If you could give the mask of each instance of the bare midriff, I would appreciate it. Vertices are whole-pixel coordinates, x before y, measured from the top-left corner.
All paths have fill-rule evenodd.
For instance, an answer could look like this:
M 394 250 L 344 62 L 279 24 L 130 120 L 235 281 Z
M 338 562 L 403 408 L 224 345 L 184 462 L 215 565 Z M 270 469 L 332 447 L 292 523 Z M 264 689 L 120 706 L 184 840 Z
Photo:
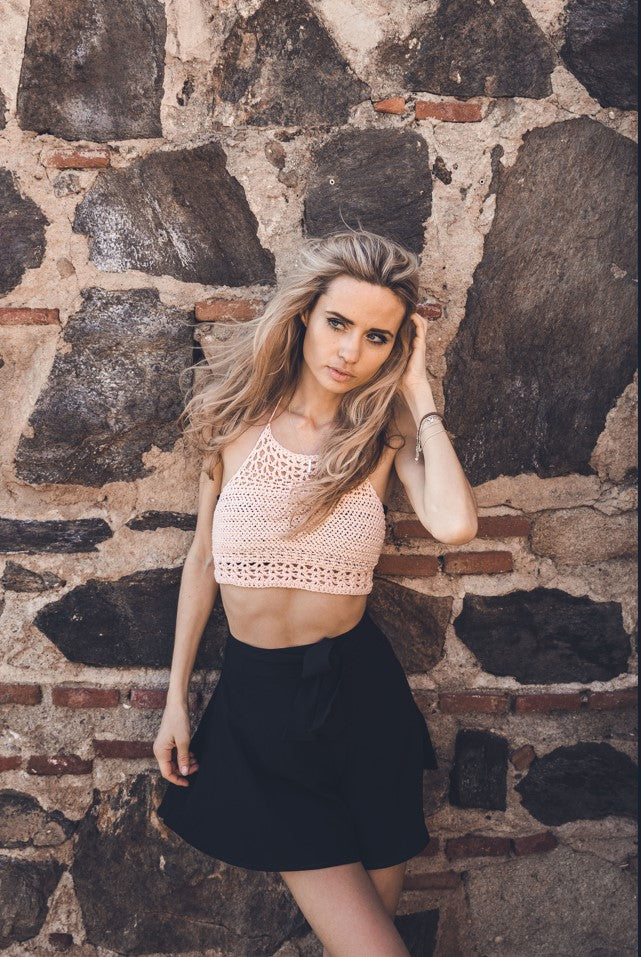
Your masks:
M 334 637 L 349 630 L 357 624 L 365 610 L 367 595 L 341 595 L 313 592 L 302 589 L 279 587 L 258 588 L 224 584 L 220 584 L 219 588 L 230 631 L 236 639 L 258 647 L 272 648 L 308 644 L 326 637 Z

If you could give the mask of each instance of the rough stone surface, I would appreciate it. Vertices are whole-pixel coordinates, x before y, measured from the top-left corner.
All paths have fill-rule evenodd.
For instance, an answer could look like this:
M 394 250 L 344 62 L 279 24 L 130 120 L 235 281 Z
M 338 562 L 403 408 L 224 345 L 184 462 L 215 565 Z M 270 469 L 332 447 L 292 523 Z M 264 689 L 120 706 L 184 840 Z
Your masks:
M 188 514 L 173 512 L 166 512 L 153 510 L 149 510 L 132 519 L 126 523 L 127 527 L 137 531 L 152 530 L 157 528 L 172 527 L 178 528 L 184 530 L 194 530 L 196 526 L 196 516 L 192 514 Z
M 131 0 L 126 4 L 113 0 L 32 0 L 19 85 L 17 107 L 18 121 L 22 128 L 73 140 L 85 138 L 97 142 L 119 139 L 161 136 L 160 107 L 163 91 L 164 52 L 166 32 L 164 5 L 154 0 Z
M 496 97 L 546 97 L 552 92 L 550 75 L 554 67 L 554 53 L 548 41 L 522 0 L 504 0 L 500 3 L 481 4 L 474 0 L 441 0 L 435 12 L 431 3 L 425 18 L 405 37 L 384 42 L 377 52 L 377 62 L 380 69 L 399 77 L 405 89 L 463 98 L 482 95 Z
M 141 456 L 154 445 L 163 450 L 171 449 L 179 436 L 176 420 L 182 407 L 182 395 L 178 375 L 190 364 L 192 336 L 188 313 L 161 304 L 157 290 L 143 289 L 115 292 L 94 288 L 82 291 L 84 302 L 79 312 L 70 317 L 63 334 L 63 341 L 71 351 L 58 351 L 48 382 L 29 419 L 34 437 L 21 436 L 14 465 L 21 479 L 35 484 L 56 482 L 100 486 L 107 482 L 128 480 L 149 474 Z
M 214 72 L 214 116 L 218 115 L 222 104 L 231 103 L 239 108 L 239 121 L 258 126 L 303 124 L 307 127 L 319 124 L 340 124 L 347 121 L 350 108 L 370 96 L 369 87 L 356 77 L 329 34 L 305 0 L 266 0 L 255 13 L 247 17 L 239 16 L 226 38 L 221 58 Z
M 99 176 L 87 195 L 77 208 L 73 230 L 90 235 L 90 257 L 100 269 L 116 272 L 134 268 L 153 275 L 171 275 L 184 281 L 235 286 L 274 282 L 274 256 L 261 246 L 256 234 L 257 223 L 240 182 L 227 172 L 225 152 L 218 142 L 211 142 L 193 149 L 158 151 L 124 169 L 107 170 Z
M 345 224 L 353 228 L 361 226 L 394 239 L 417 253 L 423 249 L 424 225 L 431 212 L 432 186 L 429 168 L 429 151 L 425 140 L 415 132 L 386 129 L 341 130 L 318 148 L 313 157 L 313 170 L 309 178 L 304 211 L 305 226 L 309 235 L 323 235 Z
M 62 586 L 66 583 L 65 579 L 50 572 L 37 572 L 9 559 L 6 563 L 1 578 L 3 589 L 18 592 L 39 592 Z
M 55 846 L 63 843 L 73 832 L 76 825 L 57 810 L 46 811 L 34 797 L 12 789 L 0 790 L 0 846 L 6 848 L 43 847 Z
M 514 787 L 521 796 L 523 805 L 533 817 L 547 825 L 559 825 L 580 819 L 599 819 L 611 815 L 627 816 L 635 819 L 638 799 L 637 767 L 628 756 L 605 742 L 581 742 L 571 746 L 562 746 L 533 761 L 526 776 Z
M 182 568 L 158 568 L 130 574 L 115 581 L 90 580 L 40 609 L 33 622 L 70 661 L 91 665 L 117 667 L 138 666 L 150 668 L 166 668 L 170 666 L 175 629 L 177 603 Z M 219 668 L 221 664 L 220 652 L 227 634 L 226 620 L 221 603 L 217 602 L 203 633 L 194 668 Z
M 632 916 L 636 911 L 635 881 L 632 875 L 590 853 L 576 853 L 566 847 L 559 847 L 544 855 L 530 855 L 492 864 L 492 868 L 470 869 L 464 874 L 465 892 L 469 904 L 476 952 L 494 957 L 512 957 L 524 955 L 576 957 L 634 957 L 636 950 L 636 919 Z
M 614 107 L 624 110 L 638 109 L 638 0 L 570 0 L 566 9 L 565 43 L 559 52 L 566 65 L 602 107 Z
M 0 129 L 4 129 L 6 126 L 6 122 L 5 113 L 7 108 L 6 103 L 6 99 L 2 91 L 0 89 Z
M 631 649 L 629 636 L 623 626 L 621 604 L 614 602 L 596 602 L 586 596 L 573 596 L 559 589 L 536 588 L 530 591 L 517 590 L 504 595 L 466 595 L 461 612 L 454 622 L 456 634 L 476 656 L 485 670 L 494 675 L 511 675 L 523 684 L 607 680 L 626 672 Z
M 499 173 L 496 211 L 456 337 L 446 351 L 447 371 L 444 380 L 445 412 L 463 468 L 473 485 L 503 475 L 532 471 L 545 477 L 571 473 L 590 474 L 590 455 L 611 407 L 631 380 L 636 367 L 636 144 L 585 117 L 528 131 L 514 166 Z
M 493 810 L 506 810 L 506 795 L 508 748 L 506 739 L 496 734 L 479 730 L 463 729 L 457 733 L 453 765 L 450 775 L 450 787 L 449 800 L 454 806 L 462 808 L 481 808 Z
M 259 957 L 272 954 L 283 941 L 304 931 L 305 920 L 279 875 L 247 871 L 224 864 L 191 847 L 166 828 L 153 813 L 158 803 L 158 790 L 147 773 L 104 793 L 95 788 L 92 806 L 79 826 L 72 874 L 89 944 L 121 953 L 158 953 L 190 951 L 200 952 L 217 947 L 230 957 Z
M 543 513 L 534 521 L 531 539 L 531 545 L 533 553 L 550 557 L 558 564 L 581 564 L 598 562 L 613 558 L 625 557 L 634 558 L 638 555 L 638 514 L 634 510 L 618 515 L 604 515 L 589 507 L 564 510 L 559 509 L 553 513 Z
M 446 630 L 451 613 L 452 601 L 449 597 L 441 598 L 421 593 L 377 577 L 367 604 L 367 609 L 372 619 L 389 639 L 406 672 L 411 673 L 429 671 L 442 659 Z
M 4 518 L 0 518 L 0 554 L 19 553 L 28 554 L 51 553 L 96 552 L 99 544 L 112 536 L 112 531 L 107 522 L 100 518 L 80 519 L 69 521 L 64 520 L 34 521 Z
M 21 195 L 15 185 L 11 172 L 5 169 L 0 169 L 0 295 L 4 295 L 19 284 L 26 269 L 38 267 L 42 262 L 45 250 L 45 227 L 50 223 L 38 206 L 30 199 Z
M 0 857 L 0 948 L 6 948 L 15 943 L 27 941 L 36 936 L 42 928 L 47 915 L 47 901 L 54 890 L 65 867 L 60 863 L 52 860 L 28 861 L 6 857 Z

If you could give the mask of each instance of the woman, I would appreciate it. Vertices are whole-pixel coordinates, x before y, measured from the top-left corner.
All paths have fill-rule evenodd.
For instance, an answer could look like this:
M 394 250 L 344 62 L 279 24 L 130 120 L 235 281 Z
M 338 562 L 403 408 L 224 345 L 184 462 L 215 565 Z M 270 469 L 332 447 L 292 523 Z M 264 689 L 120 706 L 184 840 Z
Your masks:
M 385 534 L 384 506 L 393 464 L 419 520 L 436 539 L 452 545 L 470 541 L 477 532 L 476 502 L 434 403 L 425 368 L 426 323 L 416 311 L 420 260 L 397 244 L 365 230 L 350 230 L 305 242 L 299 267 L 280 284 L 261 317 L 229 325 L 205 367 L 205 381 L 184 412 L 206 458 L 201 475 L 196 532 L 183 568 L 167 703 L 153 748 L 163 777 L 169 782 L 157 814 L 190 844 L 215 858 L 245 868 L 279 872 L 324 947 L 325 956 L 393 957 L 408 954 L 393 923 L 407 861 L 427 845 L 422 796 L 423 768 L 438 766 L 428 730 L 390 643 L 364 609 Z M 190 742 L 188 686 L 200 638 L 219 588 L 229 627 L 220 679 Z

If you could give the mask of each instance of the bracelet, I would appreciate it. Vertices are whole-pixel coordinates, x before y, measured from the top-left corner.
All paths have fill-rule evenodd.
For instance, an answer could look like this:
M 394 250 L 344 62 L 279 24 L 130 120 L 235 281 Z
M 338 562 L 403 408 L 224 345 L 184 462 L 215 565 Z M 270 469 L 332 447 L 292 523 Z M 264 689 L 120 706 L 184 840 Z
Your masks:
M 415 461 L 418 461 L 421 449 L 420 440 L 420 432 L 424 423 L 430 423 L 431 425 L 432 420 L 440 420 L 444 426 L 443 416 L 437 412 L 431 412 L 422 416 L 417 428 L 416 439 L 415 458 L 414 456 Z M 447 431 L 444 428 L 443 431 Z

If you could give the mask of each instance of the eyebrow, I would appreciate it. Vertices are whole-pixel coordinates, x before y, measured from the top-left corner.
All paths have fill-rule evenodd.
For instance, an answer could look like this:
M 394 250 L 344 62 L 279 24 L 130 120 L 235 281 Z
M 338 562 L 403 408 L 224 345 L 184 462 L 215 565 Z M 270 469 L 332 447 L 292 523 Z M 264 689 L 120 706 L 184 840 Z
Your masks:
M 352 326 L 356 324 L 351 320 L 334 310 L 326 310 L 326 315 L 333 315 L 339 318 L 347 324 Z M 373 328 L 367 331 L 383 334 L 392 337 L 395 335 L 392 331 L 384 329 Z

